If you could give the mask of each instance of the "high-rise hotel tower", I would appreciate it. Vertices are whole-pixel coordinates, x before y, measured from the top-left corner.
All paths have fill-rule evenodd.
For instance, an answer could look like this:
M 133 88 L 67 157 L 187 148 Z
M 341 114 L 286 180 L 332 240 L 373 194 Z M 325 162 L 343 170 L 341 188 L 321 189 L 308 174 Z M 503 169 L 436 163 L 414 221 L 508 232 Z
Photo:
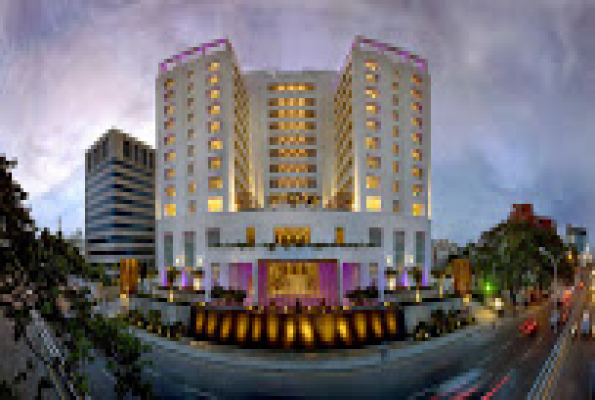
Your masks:
M 291 302 L 338 304 L 353 288 L 375 285 L 382 289 L 413 283 L 409 269 L 419 267 L 426 283 L 431 266 L 430 223 L 430 77 L 426 61 L 402 49 L 357 36 L 341 71 L 258 71 L 241 73 L 229 41 L 225 39 L 190 49 L 162 63 L 156 81 L 157 127 L 156 260 L 163 284 L 168 284 L 167 270 L 180 270 L 179 285 L 210 289 L 214 284 L 243 289 L 248 293 L 248 302 L 262 304 Z

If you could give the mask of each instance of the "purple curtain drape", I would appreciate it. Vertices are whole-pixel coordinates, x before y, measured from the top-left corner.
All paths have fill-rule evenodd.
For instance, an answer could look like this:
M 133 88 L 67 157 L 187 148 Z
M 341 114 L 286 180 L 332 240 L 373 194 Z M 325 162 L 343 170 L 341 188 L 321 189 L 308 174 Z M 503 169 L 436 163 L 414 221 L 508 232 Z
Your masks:
M 268 299 L 267 288 L 267 264 L 264 260 L 258 263 L 258 306 L 267 306 L 268 304 L 267 297 Z
M 319 263 L 320 291 L 321 295 L 325 300 L 325 304 L 330 305 L 339 305 L 338 280 L 338 274 L 337 263 L 333 262 L 327 262 L 323 263 Z
M 229 265 L 228 276 L 229 288 L 237 289 L 241 289 L 247 292 L 247 296 L 244 302 L 246 304 L 252 304 L 252 299 L 250 296 L 250 284 L 252 272 L 252 263 L 230 263 Z
M 354 290 L 357 286 L 361 286 L 361 265 L 358 263 L 344 263 L 343 276 L 343 289 L 344 293 Z

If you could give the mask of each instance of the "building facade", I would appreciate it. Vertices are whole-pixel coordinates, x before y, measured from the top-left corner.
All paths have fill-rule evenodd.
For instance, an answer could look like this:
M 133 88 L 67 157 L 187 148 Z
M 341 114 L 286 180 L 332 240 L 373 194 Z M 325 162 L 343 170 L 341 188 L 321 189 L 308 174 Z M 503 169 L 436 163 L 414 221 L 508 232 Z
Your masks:
M 257 71 L 241 73 L 229 40 L 225 39 L 190 49 L 162 63 L 156 82 L 156 155 L 157 175 L 156 215 L 157 221 L 156 258 L 163 285 L 168 284 L 168 270 L 180 270 L 179 285 L 209 289 L 216 285 L 245 289 L 251 304 L 291 303 L 299 298 L 302 303 L 342 303 L 346 293 L 358 286 L 377 285 L 380 289 L 410 282 L 407 271 L 417 265 L 423 272 L 423 282 L 427 283 L 431 266 L 430 213 L 430 79 L 426 61 L 404 50 L 357 36 L 341 71 Z
M 85 171 L 85 249 L 87 262 L 104 266 L 108 272 L 117 273 L 122 262 L 136 264 L 139 269 L 151 268 L 155 267 L 155 150 L 118 129 L 112 128 L 99 138 L 95 144 L 86 152 Z

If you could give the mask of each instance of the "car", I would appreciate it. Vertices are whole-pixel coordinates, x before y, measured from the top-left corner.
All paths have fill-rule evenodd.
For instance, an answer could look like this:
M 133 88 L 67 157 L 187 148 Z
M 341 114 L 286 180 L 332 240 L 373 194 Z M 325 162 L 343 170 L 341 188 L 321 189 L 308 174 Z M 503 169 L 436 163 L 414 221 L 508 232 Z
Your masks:
M 520 331 L 523 336 L 531 337 L 536 335 L 538 327 L 537 322 L 534 318 L 528 318 L 520 327 Z
M 560 315 L 559 311 L 555 310 L 554 310 L 550 318 L 550 325 L 552 329 L 555 329 L 560 323 L 561 322 Z
M 430 389 L 410 397 L 412 399 L 426 398 L 437 399 L 454 399 L 463 398 L 468 399 L 477 397 L 479 399 L 479 389 L 482 384 L 485 383 L 485 371 L 479 367 L 468 371 Z
M 588 311 L 584 311 L 583 316 L 581 323 L 581 328 L 580 333 L 583 338 L 591 338 L 591 325 L 590 316 Z

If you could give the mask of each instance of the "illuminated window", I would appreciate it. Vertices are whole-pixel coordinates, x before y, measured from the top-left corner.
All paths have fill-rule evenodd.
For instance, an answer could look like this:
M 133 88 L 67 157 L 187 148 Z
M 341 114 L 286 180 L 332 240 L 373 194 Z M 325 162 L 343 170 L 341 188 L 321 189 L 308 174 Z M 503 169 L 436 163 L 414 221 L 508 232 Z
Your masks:
M 422 177 L 422 169 L 420 168 L 413 168 L 412 171 L 412 176 L 416 178 L 421 179 Z
M 223 143 L 221 139 L 210 139 L 209 142 L 209 150 L 221 150 L 223 147 Z
M 195 118 L 195 116 L 192 112 L 191 114 L 188 114 L 188 122 L 194 122 Z
M 380 157 L 367 157 L 367 167 L 371 169 L 376 169 L 380 168 Z
M 170 186 L 166 188 L 165 191 L 166 196 L 171 198 L 176 196 L 176 191 L 175 186 Z
M 399 155 L 399 145 L 395 144 L 393 144 L 393 154 L 397 156 Z
M 165 204 L 164 207 L 164 214 L 167 218 L 168 217 L 176 216 L 176 204 Z
M 208 201 L 208 211 L 211 212 L 222 212 L 223 210 L 223 197 L 221 196 L 209 196 Z
M 393 88 L 393 90 L 399 90 L 399 82 L 395 81 L 392 86 Z
M 174 91 L 172 90 L 168 90 L 165 94 L 165 99 L 169 100 L 173 98 L 174 96 Z
M 398 106 L 399 104 L 399 97 L 396 93 L 394 96 L 393 94 L 393 104 L 394 106 Z
M 423 204 L 413 204 L 413 216 L 423 216 L 424 214 L 424 209 Z
M 187 74 L 188 79 L 192 79 L 194 76 L 194 72 L 193 70 L 189 70 Z
M 214 89 L 209 91 L 209 97 L 212 99 L 216 99 L 220 98 L 220 90 L 216 89 Z
M 255 244 L 256 238 L 255 231 L 255 227 L 247 227 L 246 230 L 246 243 L 248 243 Z
M 194 139 L 196 137 L 195 130 L 193 129 L 189 129 L 188 132 L 188 139 Z
M 344 244 L 344 228 L 342 227 L 336 227 L 335 234 L 335 243 L 340 244 Z
M 393 212 L 399 212 L 400 210 L 399 200 L 393 200 Z
M 366 148 L 372 150 L 376 150 L 380 148 L 380 139 L 376 137 L 366 137 Z
M 196 211 L 196 200 L 190 200 L 188 204 L 188 209 L 191 214 L 194 214 Z
M 367 69 L 374 72 L 379 70 L 379 66 L 377 62 L 372 61 L 368 61 L 364 63 Z
M 220 131 L 221 127 L 221 122 L 219 121 L 212 121 L 208 123 L 208 127 L 209 133 L 215 133 Z
M 171 88 L 174 87 L 174 79 L 172 78 L 168 78 L 165 83 L 165 87 L 167 88 Z
M 188 86 L 188 91 L 191 92 L 194 90 L 194 83 L 190 83 Z
M 169 130 L 172 129 L 173 129 L 174 125 L 174 120 L 172 119 L 167 121 L 166 121 L 165 125 L 165 129 Z
M 372 176 L 367 176 L 366 179 L 366 188 L 369 189 L 379 189 L 380 185 L 380 177 Z
M 208 162 L 209 169 L 220 169 L 221 167 L 221 157 L 209 157 Z
M 422 126 L 422 122 L 421 118 L 411 118 L 411 124 L 416 127 L 420 127 Z
M 166 180 L 170 180 L 175 178 L 175 169 L 171 168 L 167 168 L 169 169 L 165 169 L 165 178 Z
M 422 137 L 423 136 L 419 133 L 412 133 L 411 136 L 411 140 L 416 144 L 421 145 Z
M 218 71 L 220 67 L 220 63 L 217 61 L 216 61 L 209 63 L 208 66 L 209 71 Z
M 399 182 L 400 181 L 397 180 L 393 181 L 393 192 L 397 193 L 398 191 L 399 193 Z
M 366 199 L 366 210 L 370 212 L 377 212 L 381 211 L 381 196 L 367 196 Z
M 165 106 L 165 113 L 169 115 L 170 115 L 174 113 L 174 106 L 172 105 L 167 105 L 169 106 Z
M 413 102 L 412 105 L 412 110 L 415 111 L 422 111 L 422 107 L 420 103 L 418 102 Z
M 165 145 L 175 145 L 176 139 L 175 135 L 169 135 L 165 137 Z
M 375 74 L 368 73 L 367 75 L 366 73 L 365 79 L 367 83 L 376 83 L 377 81 L 377 75 Z
M 213 105 L 208 107 L 208 113 L 212 115 L 215 115 L 220 114 L 220 105 Z
M 378 107 L 376 104 L 372 103 L 367 103 L 366 106 L 366 113 L 369 114 L 377 114 L 378 112 Z
M 219 75 L 215 74 L 214 74 L 210 76 L 209 83 L 212 85 L 219 83 Z
M 195 153 L 195 149 L 194 145 L 189 145 L 188 148 L 188 157 L 194 157 Z
M 412 151 L 411 149 L 411 154 L 414 161 L 421 161 L 422 159 L 422 155 L 421 150 L 417 149 L 413 149 Z
M 422 98 L 422 92 L 419 90 L 415 89 L 411 89 L 410 94 L 414 97 L 420 99 Z
M 175 151 L 170 151 L 172 150 L 168 151 L 164 154 L 166 163 L 167 162 L 174 162 L 176 158 L 176 154 Z
M 196 193 L 196 188 L 197 186 L 195 182 L 190 182 L 188 185 L 188 192 L 189 194 L 193 194 Z
M 399 127 L 397 126 L 393 126 L 393 136 L 394 138 L 398 138 L 399 136 Z
M 413 195 L 416 196 L 420 196 L 423 190 L 422 189 L 422 185 L 418 184 L 414 184 L 413 187 Z
M 411 82 L 415 84 L 421 84 L 422 82 L 422 78 L 419 76 L 414 74 L 414 75 L 411 76 Z
M 394 122 L 398 122 L 399 120 L 399 112 L 397 110 L 393 110 L 393 120 Z
M 218 189 L 222 189 L 223 187 L 223 182 L 222 177 L 209 177 L 208 180 L 208 188 L 211 190 Z
M 372 99 L 376 99 L 378 96 L 378 91 L 377 89 L 367 88 L 366 91 L 366 97 Z
M 397 161 L 393 161 L 393 173 L 399 173 L 399 163 Z
M 369 119 L 367 120 L 366 121 L 366 129 L 370 130 L 374 130 L 378 129 L 379 125 L 378 121 Z

